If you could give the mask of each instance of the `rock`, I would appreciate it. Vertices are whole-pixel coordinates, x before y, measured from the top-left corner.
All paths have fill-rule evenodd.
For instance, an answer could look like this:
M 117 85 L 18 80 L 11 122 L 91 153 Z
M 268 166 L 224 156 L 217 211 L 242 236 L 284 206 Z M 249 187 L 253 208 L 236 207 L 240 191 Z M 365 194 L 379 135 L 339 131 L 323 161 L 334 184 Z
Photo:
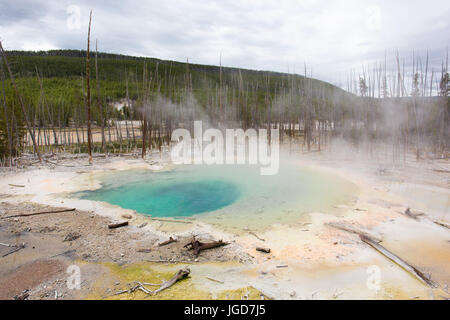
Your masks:
M 293 289 L 293 291 L 291 291 L 289 295 L 292 297 L 293 297 L 297 294 L 296 293 Z
M 63 241 L 72 241 L 77 239 L 82 236 L 79 233 L 75 232 L 74 233 L 70 233 L 65 236 Z
M 132 219 L 132 216 L 128 214 L 125 214 L 121 216 L 122 218 L 127 219 Z

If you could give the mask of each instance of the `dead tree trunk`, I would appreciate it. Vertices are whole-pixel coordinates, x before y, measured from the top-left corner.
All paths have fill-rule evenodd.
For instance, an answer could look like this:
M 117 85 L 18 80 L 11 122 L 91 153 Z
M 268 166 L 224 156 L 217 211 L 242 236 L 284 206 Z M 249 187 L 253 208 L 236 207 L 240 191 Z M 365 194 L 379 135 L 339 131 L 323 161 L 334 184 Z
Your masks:
M 6 101 L 5 86 L 5 80 L 3 66 L 3 61 L 0 56 L 1 72 L 2 88 L 3 102 L 3 106 L 4 110 L 6 127 L 8 140 L 8 145 L 9 157 L 12 157 L 13 144 L 12 135 L 12 131 L 10 130 L 10 126 Z
M 1 40 L 0 42 L 0 49 L 6 65 L 12 83 L 18 97 L 19 102 L 21 106 L 22 112 L 23 113 L 26 124 L 28 130 L 33 143 L 34 149 L 38 157 L 40 162 L 42 162 L 42 157 L 35 139 L 34 132 L 32 131 L 28 115 L 26 111 L 22 96 L 21 95 L 18 89 L 13 75 L 7 60 L 7 58 L 2 45 Z
M 90 87 L 90 34 L 91 26 L 92 10 L 90 13 L 89 27 L 88 30 L 87 50 L 86 57 L 86 75 L 87 95 L 87 99 L 86 97 L 87 105 L 87 138 L 88 146 L 89 164 L 92 164 L 92 160 L 91 131 L 91 110 Z
M 203 243 L 197 240 L 193 239 L 193 240 L 185 245 L 184 248 L 189 248 L 189 250 L 194 250 L 195 257 L 196 256 L 198 256 L 201 251 L 227 245 L 230 244 L 222 241 L 222 240 L 210 242 L 211 243 Z
M 95 58 L 96 78 L 97 98 L 97 102 L 99 109 L 100 113 L 101 129 L 102 149 L 106 148 L 105 147 L 105 142 L 104 123 L 103 104 L 102 105 L 100 94 L 100 86 L 99 82 L 98 65 L 98 55 L 97 40 L 96 42 L 96 54 Z

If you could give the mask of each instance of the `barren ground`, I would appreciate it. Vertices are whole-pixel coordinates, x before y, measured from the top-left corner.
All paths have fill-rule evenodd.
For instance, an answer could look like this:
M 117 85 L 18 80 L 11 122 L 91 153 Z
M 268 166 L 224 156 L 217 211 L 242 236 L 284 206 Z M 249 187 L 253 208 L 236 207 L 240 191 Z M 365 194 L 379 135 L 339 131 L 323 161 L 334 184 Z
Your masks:
M 379 152 L 376 156 L 348 154 L 332 150 L 328 152 L 294 154 L 303 165 L 316 166 L 355 182 L 362 189 L 356 201 L 341 208 L 345 213 L 339 216 L 313 211 L 306 222 L 294 226 L 275 225 L 268 231 L 257 234 L 248 229 L 240 236 L 223 233 L 206 224 L 193 220 L 186 223 L 163 222 L 115 207 L 54 197 L 55 193 L 98 187 L 92 174 L 108 170 L 124 170 L 138 166 L 154 170 L 167 169 L 166 162 L 156 155 L 145 161 L 134 158 L 96 158 L 93 166 L 86 166 L 86 158 L 75 159 L 71 157 L 42 166 L 32 165 L 10 171 L 5 169 L 0 180 L 0 243 L 18 246 L 24 242 L 26 248 L 7 254 L 18 247 L 0 246 L 0 299 L 10 299 L 28 289 L 29 299 L 142 299 L 246 299 L 274 298 L 279 299 L 435 299 L 449 298 L 448 287 L 450 280 L 450 230 L 445 227 L 449 222 L 450 161 L 424 159 L 418 162 L 411 157 L 394 164 Z M 434 290 L 420 282 L 403 269 L 372 248 L 361 242 L 357 236 L 328 226 L 328 222 L 336 222 L 354 227 L 380 239 L 382 245 L 422 271 L 439 284 Z M 179 269 L 188 266 L 191 270 L 191 277 L 156 295 L 147 297 L 143 292 L 118 295 L 114 293 L 128 288 L 133 281 L 156 282 L 167 280 Z M 197 257 L 182 246 L 191 240 L 193 234 L 203 241 L 224 239 L 230 245 L 204 251 Z M 67 267 L 77 265 L 81 271 L 81 289 L 69 289 Z M 13 218 L 4 218 L 13 215 L 62 208 L 78 208 L 74 211 Z M 378 290 L 371 289 L 368 283 L 370 277 L 369 266 L 379 267 L 381 278 Z M 398 184 L 418 186 L 415 191 L 419 196 L 396 190 Z M 129 220 L 129 226 L 110 230 L 107 224 Z M 403 214 L 407 208 L 423 214 L 416 220 Z M 158 243 L 166 240 L 172 235 L 179 241 L 159 248 Z M 255 251 L 258 246 L 271 248 L 270 254 Z

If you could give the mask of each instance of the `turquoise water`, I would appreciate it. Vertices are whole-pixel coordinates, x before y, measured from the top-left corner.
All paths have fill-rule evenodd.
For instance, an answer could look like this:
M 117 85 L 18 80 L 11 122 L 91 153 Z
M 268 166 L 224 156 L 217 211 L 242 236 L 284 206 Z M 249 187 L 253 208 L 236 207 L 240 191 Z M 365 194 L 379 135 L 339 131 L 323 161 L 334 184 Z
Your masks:
M 102 188 L 94 191 L 78 194 L 84 199 L 102 201 L 122 207 L 135 210 L 140 213 L 149 214 L 155 217 L 180 217 L 214 211 L 229 205 L 239 199 L 241 191 L 237 185 L 229 181 L 212 178 L 198 177 L 191 171 L 154 172 L 130 170 L 129 172 L 116 174 L 112 177 L 106 177 L 102 184 Z
M 103 186 L 96 190 L 77 193 L 76 197 L 89 200 L 102 201 L 128 209 L 134 209 L 137 213 L 147 214 L 157 217 L 182 217 L 193 216 L 213 224 L 241 227 L 249 225 L 265 227 L 278 223 L 292 223 L 298 220 L 304 213 L 316 211 L 330 211 L 333 205 L 344 203 L 355 197 L 356 187 L 344 179 L 289 163 L 281 163 L 279 174 L 272 176 L 260 176 L 258 166 L 200 166 L 196 165 L 176 166 L 172 171 L 156 172 L 148 170 L 132 170 L 102 173 L 96 176 Z

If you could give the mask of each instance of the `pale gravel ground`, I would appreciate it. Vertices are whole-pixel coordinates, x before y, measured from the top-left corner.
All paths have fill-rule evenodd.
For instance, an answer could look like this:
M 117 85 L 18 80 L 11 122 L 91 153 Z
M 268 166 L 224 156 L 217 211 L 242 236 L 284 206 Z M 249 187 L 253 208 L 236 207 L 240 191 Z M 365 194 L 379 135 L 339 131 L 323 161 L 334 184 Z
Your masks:
M 187 239 L 194 233 L 206 238 L 216 239 L 221 238 L 233 242 L 229 247 L 212 250 L 199 258 L 199 272 L 208 273 L 231 282 L 245 282 L 276 298 L 290 299 L 339 298 L 360 298 L 381 299 L 418 297 L 424 299 L 431 298 L 429 291 L 407 274 L 352 236 L 325 226 L 326 222 L 337 221 L 350 223 L 386 240 L 385 245 L 431 273 L 444 286 L 449 283 L 450 267 L 444 263 L 450 255 L 450 232 L 427 221 L 411 221 L 400 213 L 406 209 L 407 199 L 390 191 L 389 186 L 392 182 L 406 182 L 436 188 L 444 193 L 449 192 L 450 180 L 447 172 L 450 168 L 449 160 L 429 160 L 415 161 L 412 155 L 404 162 L 398 161 L 394 164 L 380 153 L 376 156 L 365 153 L 353 154 L 336 147 L 334 152 L 290 153 L 302 163 L 316 166 L 342 176 L 358 184 L 362 190 L 357 202 L 344 209 L 348 212 L 340 218 L 320 213 L 310 213 L 311 222 L 300 227 L 276 226 L 271 230 L 259 235 L 265 242 L 249 234 L 237 237 L 221 233 L 209 226 L 197 222 L 188 226 L 184 226 L 153 221 L 142 229 L 136 227 L 144 222 L 144 218 L 127 210 L 84 202 L 55 198 L 48 193 L 98 187 L 95 180 L 89 180 L 90 171 L 113 170 L 123 170 L 140 167 L 158 171 L 167 167 L 167 157 L 161 159 L 158 154 L 145 162 L 135 157 L 106 159 L 96 158 L 93 166 L 86 166 L 87 159 L 65 159 L 62 166 L 46 166 L 16 169 L 8 173 L 6 169 L 0 180 L 0 192 L 3 198 L 0 208 L 1 213 L 36 209 L 31 201 L 55 206 L 76 207 L 83 211 L 28 218 L 1 224 L 9 234 L 42 234 L 41 242 L 48 236 L 53 237 L 48 242 L 56 245 L 53 251 L 75 248 L 78 257 L 86 261 L 111 261 L 125 264 L 153 258 L 161 258 L 185 261 L 193 256 L 185 255 L 180 247 L 183 242 L 161 249 L 155 249 L 154 244 L 164 239 L 171 233 Z M 381 292 L 372 292 L 366 288 L 367 266 L 377 264 L 382 270 L 383 279 Z M 239 261 L 246 267 L 242 270 L 233 271 L 230 279 L 226 278 L 227 273 L 219 268 L 200 268 L 202 261 Z M 124 213 L 132 215 L 131 226 L 111 231 L 105 227 L 111 221 L 121 221 Z M 419 250 L 420 255 L 411 254 L 409 243 L 412 237 L 428 250 Z M 72 229 L 80 233 L 81 237 L 69 243 L 61 241 Z M 271 246 L 272 252 L 269 256 L 255 251 L 255 246 Z M 449 222 L 448 210 L 432 217 Z M 150 247 L 154 250 L 150 253 L 136 253 L 137 248 Z M 93 275 L 103 273 L 100 267 L 90 267 Z M 25 188 L 7 186 L 8 183 L 23 184 Z M 289 268 L 275 268 L 286 263 Z M 74 298 L 69 291 L 64 298 Z M 7 258 L 19 257 L 18 252 Z M 71 214 L 76 215 L 78 219 L 70 219 Z M 34 297 L 48 298 L 41 294 Z M 208 290 L 216 290 L 211 284 Z M 198 281 L 198 286 L 206 286 Z M 84 296 L 79 291 L 77 297 Z M 90 291 L 88 285 L 84 292 Z

